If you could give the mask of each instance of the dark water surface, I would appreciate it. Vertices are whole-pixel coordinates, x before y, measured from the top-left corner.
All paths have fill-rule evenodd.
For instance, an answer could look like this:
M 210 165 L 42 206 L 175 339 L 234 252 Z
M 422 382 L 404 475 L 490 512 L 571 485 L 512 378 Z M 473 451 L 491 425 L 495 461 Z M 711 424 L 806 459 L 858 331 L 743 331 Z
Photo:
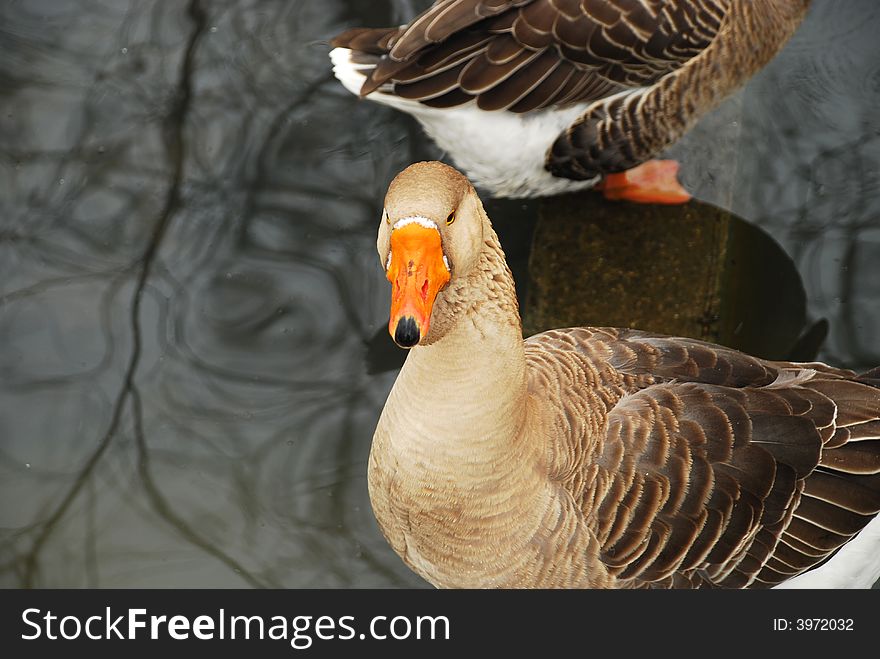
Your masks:
M 352 97 L 331 76 L 326 39 L 348 26 L 402 23 L 426 2 L 326 0 L 206 2 L 6 1 L 0 7 L 0 587 L 272 586 L 295 587 L 424 586 L 387 547 L 376 527 L 367 498 L 365 473 L 371 435 L 401 358 L 385 336 L 389 293 L 373 246 L 385 188 L 394 174 L 414 160 L 441 156 L 408 117 Z M 672 150 L 683 162 L 683 179 L 700 199 L 733 211 L 774 238 L 793 260 L 805 289 L 808 322 L 826 318 L 830 329 L 817 357 L 832 364 L 864 369 L 880 363 L 880 4 L 874 0 L 816 1 L 803 28 L 772 64 Z M 523 282 L 538 202 L 488 202 L 519 281 Z

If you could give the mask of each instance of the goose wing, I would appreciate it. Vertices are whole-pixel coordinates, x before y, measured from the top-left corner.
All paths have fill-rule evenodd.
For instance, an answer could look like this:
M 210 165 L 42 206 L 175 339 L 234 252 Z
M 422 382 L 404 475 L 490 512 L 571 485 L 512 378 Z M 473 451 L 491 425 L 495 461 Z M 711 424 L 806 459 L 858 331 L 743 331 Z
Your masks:
M 681 66 L 708 46 L 718 31 L 731 0 L 440 0 L 403 28 L 349 30 L 333 40 L 335 46 L 347 47 L 374 57 L 376 63 L 361 92 L 366 94 L 378 89 L 437 107 L 451 107 L 476 99 L 479 107 L 487 110 L 506 109 L 516 112 L 599 99 L 626 89 L 651 84 Z
M 573 433 L 587 466 L 568 485 L 586 514 L 601 545 L 601 559 L 622 583 L 638 587 L 768 587 L 822 563 L 859 531 L 880 511 L 880 381 L 823 365 L 769 362 L 699 341 L 656 336 L 631 330 L 566 330 L 535 336 L 536 342 L 605 370 L 602 380 L 611 383 L 606 422 L 598 440 L 590 442 L 586 432 Z

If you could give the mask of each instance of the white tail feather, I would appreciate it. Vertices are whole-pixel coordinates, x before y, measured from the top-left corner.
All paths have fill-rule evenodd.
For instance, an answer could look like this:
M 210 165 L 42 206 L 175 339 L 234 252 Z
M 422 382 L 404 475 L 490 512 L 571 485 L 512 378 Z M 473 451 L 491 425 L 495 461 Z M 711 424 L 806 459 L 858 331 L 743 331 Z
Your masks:
M 359 95 L 361 87 L 366 79 L 364 69 L 368 71 L 371 67 L 363 65 L 359 66 L 353 63 L 350 56 L 352 51 L 346 48 L 334 48 L 330 53 L 330 58 L 333 64 L 333 71 L 335 76 L 352 94 Z

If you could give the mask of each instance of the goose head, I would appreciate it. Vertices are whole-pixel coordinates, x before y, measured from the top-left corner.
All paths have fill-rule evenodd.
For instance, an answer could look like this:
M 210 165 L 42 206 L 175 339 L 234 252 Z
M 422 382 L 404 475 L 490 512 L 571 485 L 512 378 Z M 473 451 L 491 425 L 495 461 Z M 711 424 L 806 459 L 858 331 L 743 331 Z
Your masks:
M 454 320 L 449 297 L 454 297 L 455 284 L 465 280 L 478 267 L 488 221 L 477 194 L 470 182 L 457 170 L 438 162 L 424 162 L 411 165 L 396 176 L 390 185 L 386 196 L 377 242 L 378 253 L 387 278 L 392 283 L 392 300 L 388 331 L 396 343 L 404 348 L 435 343 L 448 329 Z

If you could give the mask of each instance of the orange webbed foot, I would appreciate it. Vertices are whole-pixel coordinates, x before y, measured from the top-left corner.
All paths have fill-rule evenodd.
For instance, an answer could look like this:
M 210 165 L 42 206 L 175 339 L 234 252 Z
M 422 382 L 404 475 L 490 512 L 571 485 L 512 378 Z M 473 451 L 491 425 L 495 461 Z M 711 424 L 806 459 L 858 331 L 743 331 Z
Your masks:
M 624 172 L 606 175 L 595 188 L 602 191 L 607 200 L 627 200 L 637 203 L 674 204 L 683 204 L 690 200 L 691 196 L 682 186 L 677 179 L 679 163 L 673 160 L 652 160 Z

